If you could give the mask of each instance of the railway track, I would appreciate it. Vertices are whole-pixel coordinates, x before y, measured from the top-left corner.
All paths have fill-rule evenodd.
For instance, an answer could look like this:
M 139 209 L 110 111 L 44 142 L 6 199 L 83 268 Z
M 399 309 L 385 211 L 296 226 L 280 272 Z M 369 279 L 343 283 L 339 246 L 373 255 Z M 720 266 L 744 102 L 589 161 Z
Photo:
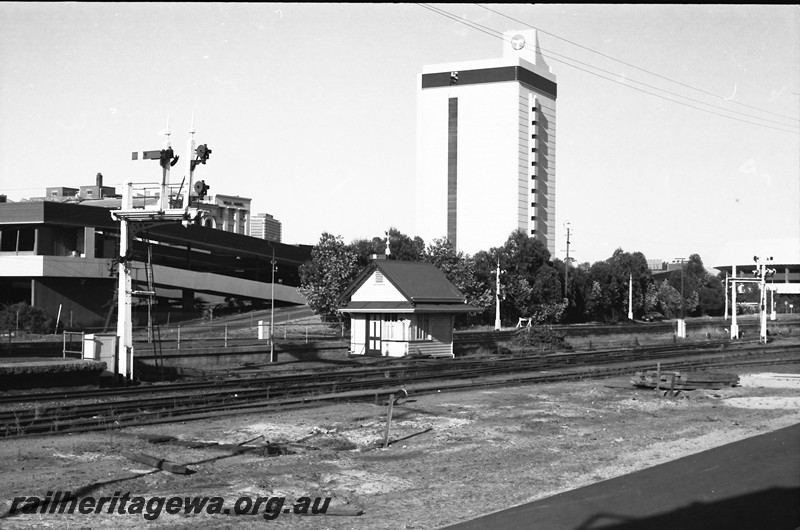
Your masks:
M 566 381 L 631 374 L 637 369 L 651 368 L 659 361 L 663 370 L 679 370 L 750 364 L 800 362 L 800 341 L 780 341 L 769 345 L 753 343 L 683 344 L 674 346 L 555 354 L 523 357 L 515 356 L 452 360 L 376 360 L 359 369 L 328 370 L 297 375 L 273 375 L 234 379 L 79 392 L 54 392 L 0 397 L 0 438 L 111 429 L 137 425 L 179 421 L 247 410 L 306 405 L 327 401 L 370 400 L 404 389 L 413 393 L 527 383 Z

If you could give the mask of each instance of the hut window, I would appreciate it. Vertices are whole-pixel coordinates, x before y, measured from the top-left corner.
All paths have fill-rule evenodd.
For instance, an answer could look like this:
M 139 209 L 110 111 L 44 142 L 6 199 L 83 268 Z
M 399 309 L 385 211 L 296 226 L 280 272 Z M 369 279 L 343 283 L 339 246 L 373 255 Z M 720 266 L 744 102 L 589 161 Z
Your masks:
M 397 314 L 391 314 L 389 315 L 384 315 L 383 320 L 383 338 L 387 340 L 403 340 L 403 322 L 399 319 Z

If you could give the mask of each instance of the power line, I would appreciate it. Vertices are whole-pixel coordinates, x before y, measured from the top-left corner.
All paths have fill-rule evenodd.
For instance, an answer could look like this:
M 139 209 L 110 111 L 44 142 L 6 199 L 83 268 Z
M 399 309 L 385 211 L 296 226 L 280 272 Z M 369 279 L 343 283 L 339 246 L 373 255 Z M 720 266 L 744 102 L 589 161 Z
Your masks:
M 781 128 L 746 120 L 734 116 L 730 116 L 692 105 L 635 87 L 631 85 L 572 64 L 556 57 L 563 57 L 568 60 L 595 69 L 613 76 L 622 77 L 619 75 L 565 56 L 540 48 L 540 51 L 554 55 L 541 54 L 546 58 L 584 72 L 621 85 L 674 103 L 729 119 L 752 125 L 764 127 L 793 134 L 800 134 L 800 132 L 786 129 L 781 127 L 792 127 L 784 124 L 779 124 Z M 468 26 L 495 38 L 505 40 L 501 32 L 474 22 L 468 21 L 458 16 L 441 9 L 424 4 L 417 4 L 423 7 L 443 16 Z M 656 90 L 697 103 L 720 109 L 726 112 L 733 112 L 728 109 L 700 101 L 634 80 L 629 79 L 629 81 L 642 85 L 651 89 Z M 748 115 L 750 118 L 777 123 L 757 116 Z
M 553 55 L 542 54 L 544 57 L 598 77 L 605 79 L 675 103 L 730 119 L 753 125 L 765 127 L 794 134 L 798 134 L 794 131 L 752 122 L 733 116 L 722 114 L 690 105 L 628 85 L 619 81 L 579 67 L 557 58 L 561 57 L 582 65 L 616 77 L 621 77 L 620 75 L 563 55 L 541 48 L 539 50 Z M 439 8 L 433 8 L 426 5 L 421 5 L 433 11 L 499 39 L 505 40 L 501 32 L 474 22 L 469 21 Z M 656 90 L 697 103 L 722 110 L 726 112 L 734 112 L 728 109 L 678 94 L 631 79 L 627 81 L 639 84 L 651 89 Z M 773 123 L 785 128 L 791 126 L 756 116 L 746 115 L 750 118 Z
M 782 128 L 787 126 L 778 127 L 750 121 L 735 117 L 692 105 L 667 97 L 647 91 L 616 80 L 576 66 L 554 57 L 545 55 L 545 57 L 582 71 L 621 85 L 634 90 L 672 102 L 683 106 L 725 118 L 749 124 L 772 129 L 793 134 L 800 134 L 800 131 L 795 131 Z M 661 89 L 647 85 L 637 81 L 629 80 L 656 90 L 660 90 L 674 96 L 679 97 L 714 107 L 716 106 L 701 102 Z M 767 121 L 762 118 L 751 116 L 752 118 Z M 608 72 L 612 75 L 617 75 L 612 73 Z
M 626 80 L 673 96 L 678 97 L 697 103 L 722 110 L 726 112 L 735 112 L 728 109 L 679 94 L 635 80 L 626 78 Z M 563 58 L 613 76 L 618 76 L 618 74 L 594 66 L 565 56 L 551 51 L 547 50 L 548 53 L 553 55 L 547 57 L 563 64 L 568 64 L 552 56 L 564 57 Z M 769 126 L 751 122 L 734 117 L 699 108 L 667 98 L 663 98 L 686 106 L 728 118 L 757 125 Z M 751 118 L 771 123 L 784 127 L 793 127 L 773 120 L 771 120 L 752 115 L 745 115 Z M 605 79 L 627 86 L 626 83 L 619 82 L 616 79 L 599 76 Z M 770 127 L 778 130 L 782 130 L 786 132 L 795 132 L 789 130 Z M 659 97 L 664 97 L 645 91 L 643 92 Z M 574 68 L 581 69 L 573 65 L 569 65 Z
M 546 31 L 498 11 L 480 4 L 476 4 L 480 7 L 492 12 L 545 34 L 601 56 L 607 58 L 643 72 L 701 93 L 721 99 L 725 99 L 720 95 L 689 85 L 627 62 L 593 49 Z M 800 120 L 795 118 L 750 105 L 738 101 L 728 100 L 732 103 L 773 115 L 795 122 Z

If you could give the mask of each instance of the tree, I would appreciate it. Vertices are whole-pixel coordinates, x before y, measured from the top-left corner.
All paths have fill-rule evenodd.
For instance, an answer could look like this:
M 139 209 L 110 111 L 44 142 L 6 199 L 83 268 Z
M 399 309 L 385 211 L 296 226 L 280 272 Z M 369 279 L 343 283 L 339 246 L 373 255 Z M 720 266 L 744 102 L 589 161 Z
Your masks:
M 322 233 L 319 243 L 312 248 L 311 259 L 300 267 L 301 286 L 297 290 L 306 297 L 309 307 L 317 314 L 329 319 L 341 320 L 341 316 L 337 309 L 336 303 L 339 297 L 354 279 L 360 270 L 356 253 L 342 241 L 341 236 L 334 236 L 328 233 Z
M 590 299 L 591 313 L 594 319 L 600 320 L 604 320 L 608 318 L 615 320 L 621 304 L 622 296 L 622 281 L 618 270 L 608 261 L 598 261 L 591 266 L 590 275 L 592 282 L 592 288 Z
M 0 329 L 10 331 L 19 330 L 37 334 L 43 334 L 54 333 L 56 324 L 55 319 L 43 310 L 39 308 L 35 308 L 24 302 L 20 302 L 15 304 L 4 305 L 0 311 Z
M 585 314 L 588 319 L 593 320 L 601 320 L 604 318 L 605 310 L 603 299 L 603 293 L 599 281 L 593 280 L 588 293 Z
M 563 300 L 561 278 L 555 268 L 549 265 L 542 265 L 536 272 L 533 277 L 533 281 L 531 286 L 532 294 L 532 299 L 538 304 L 544 304 L 561 303 Z
M 461 251 L 456 252 L 448 241 L 443 238 L 434 240 L 432 244 L 428 245 L 422 254 L 422 261 L 434 264 L 460 292 L 467 298 L 467 303 L 474 304 L 481 295 L 478 282 L 475 276 L 475 263 Z
M 418 236 L 412 238 L 393 227 L 387 231 L 389 244 L 389 259 L 405 261 L 421 261 L 425 248 L 424 241 Z M 366 267 L 372 259 L 372 254 L 385 254 L 387 247 L 387 236 L 382 237 L 376 236 L 370 240 L 362 239 L 354 240 L 350 245 L 351 249 L 356 253 L 358 262 L 361 268 Z
M 578 264 L 573 263 L 569 265 L 568 282 L 565 295 L 567 302 L 564 315 L 564 320 L 568 322 L 581 322 L 585 321 L 588 298 L 591 291 L 592 284 L 589 278 L 590 265 L 588 263 Z M 553 265 L 557 272 L 560 280 L 564 275 L 566 265 L 564 261 L 555 258 Z
M 628 310 L 631 278 L 633 282 L 633 313 L 638 314 L 644 313 L 645 303 L 645 296 L 648 287 L 652 282 L 652 277 L 645 257 L 641 252 L 628 253 L 618 248 L 608 260 L 594 263 L 590 269 L 590 277 L 593 283 L 597 282 L 600 289 L 599 294 L 593 287 L 592 296 L 592 313 L 597 317 L 616 319 L 618 314 L 626 314 Z
M 483 311 L 480 316 L 480 321 L 486 324 L 494 322 L 495 295 L 496 283 L 496 274 L 498 249 L 494 248 L 489 251 L 482 250 L 477 252 L 472 258 L 476 285 L 477 298 L 481 301 L 478 305 Z M 503 300 L 504 290 L 501 286 L 501 301 Z M 501 302 L 501 309 L 505 306 Z
M 687 316 L 700 311 L 699 294 L 702 288 L 707 282 L 708 274 L 705 269 L 701 257 L 697 254 L 691 254 L 687 261 L 683 262 L 680 269 L 672 271 L 669 277 L 669 284 L 679 293 L 683 292 L 685 307 L 685 312 Z
M 682 298 L 680 293 L 678 290 L 671 286 L 669 281 L 665 279 L 658 287 L 658 297 L 659 305 L 662 314 L 668 318 L 674 318 L 681 315 L 682 307 Z
M 531 287 L 531 302 L 528 308 L 528 315 L 538 324 L 549 324 L 558 323 L 562 318 L 567 307 L 567 302 L 562 296 L 562 290 L 561 277 L 554 267 L 544 264 L 535 273 Z
M 517 230 L 511 233 L 501 249 L 501 265 L 508 274 L 520 276 L 530 281 L 541 266 L 549 263 L 551 256 L 545 245 L 538 239 L 531 237 L 521 230 Z
M 432 244 L 428 245 L 422 254 L 422 260 L 435 265 L 460 292 L 466 297 L 467 303 L 479 308 L 483 311 L 492 306 L 493 299 L 476 277 L 474 260 L 462 252 L 455 250 L 446 238 L 434 239 Z M 458 316 L 458 321 L 462 324 L 474 319 L 474 315 Z
M 418 236 L 412 238 L 393 227 L 388 230 L 389 247 L 391 259 L 405 261 L 421 261 L 425 249 L 425 242 Z
M 644 299 L 644 312 L 646 313 L 650 312 L 657 311 L 659 302 L 658 294 L 659 290 L 655 283 L 651 283 L 647 288 Z
M 349 246 L 350 250 L 353 251 L 356 257 L 359 269 L 363 269 L 371 262 L 373 254 L 378 254 L 383 252 L 383 244 L 381 247 L 381 251 L 378 251 L 374 240 L 360 239 L 353 241 Z
M 501 319 L 515 324 L 519 317 L 527 318 L 543 314 L 551 316 L 556 315 L 560 318 L 563 313 L 563 308 L 556 310 L 546 306 L 562 303 L 560 277 L 557 271 L 549 264 L 551 256 L 544 244 L 538 239 L 531 237 L 521 230 L 516 230 L 510 234 L 503 246 L 497 249 L 491 249 L 483 259 L 487 259 L 490 255 L 495 257 L 492 270 L 496 267 L 498 256 L 503 273 L 501 277 L 501 292 L 506 303 L 501 305 Z
M 640 252 L 627 253 L 619 247 L 610 258 L 610 262 L 615 266 L 618 280 L 624 284 L 624 288 L 620 288 L 622 299 L 618 308 L 622 313 L 627 313 L 629 301 L 632 301 L 633 314 L 641 314 L 645 312 L 645 298 L 648 286 L 652 284 L 652 276 L 645 256 Z M 629 292 L 631 281 L 633 287 L 632 300 L 629 300 Z
M 708 273 L 705 285 L 700 288 L 699 297 L 699 305 L 702 314 L 709 315 L 720 315 L 724 312 L 725 298 L 725 291 L 724 286 L 720 279 Z

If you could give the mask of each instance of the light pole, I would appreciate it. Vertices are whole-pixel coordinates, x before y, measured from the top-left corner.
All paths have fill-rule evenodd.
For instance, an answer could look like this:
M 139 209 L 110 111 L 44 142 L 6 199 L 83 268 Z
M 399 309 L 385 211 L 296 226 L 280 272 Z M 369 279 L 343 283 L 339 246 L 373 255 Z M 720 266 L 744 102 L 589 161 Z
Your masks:
M 731 302 L 731 318 L 732 316 L 731 325 L 731 339 L 739 339 L 739 333 L 737 319 L 737 302 L 736 298 L 737 290 L 737 267 L 733 263 L 732 267 L 731 286 L 730 290 Z
M 633 321 L 632 297 L 633 284 L 632 281 L 632 273 L 630 273 L 629 280 L 629 292 L 628 303 L 629 301 L 628 308 L 628 320 Z
M 759 304 L 760 312 L 759 318 L 760 322 L 760 340 L 767 344 L 767 304 L 766 281 L 767 276 L 772 276 L 776 270 L 772 269 L 767 269 L 766 264 L 767 262 L 771 262 L 773 258 L 769 257 L 763 260 L 757 256 L 754 256 L 754 261 L 757 265 L 757 269 L 756 274 L 758 277 L 760 289 L 760 300 Z
M 274 345 L 274 296 L 275 274 L 276 263 L 275 258 L 275 249 L 270 241 L 270 246 L 272 250 L 271 269 L 271 300 L 270 323 L 270 362 L 275 362 Z
M 675 258 L 674 261 L 680 263 L 681 269 L 681 317 L 677 323 L 677 336 L 681 338 L 686 338 L 685 312 L 685 306 L 684 283 L 684 262 L 687 261 L 686 258 Z
M 726 272 L 725 281 L 725 296 L 724 303 L 725 301 L 724 310 L 724 320 L 726 320 L 727 322 L 728 316 L 728 304 L 729 300 L 728 289 L 728 275 Z
M 771 294 L 770 315 L 770 320 L 773 321 L 777 320 L 777 316 L 775 296 L 774 277 L 770 281 L 771 288 L 770 290 Z
M 500 307 L 500 265 L 499 254 L 497 259 L 496 280 L 496 303 L 495 326 L 495 330 L 501 330 Z
M 568 272 L 570 257 L 569 258 L 570 235 L 570 221 L 565 221 L 564 226 L 566 229 L 566 247 L 565 270 L 564 293 L 564 298 L 568 300 Z

